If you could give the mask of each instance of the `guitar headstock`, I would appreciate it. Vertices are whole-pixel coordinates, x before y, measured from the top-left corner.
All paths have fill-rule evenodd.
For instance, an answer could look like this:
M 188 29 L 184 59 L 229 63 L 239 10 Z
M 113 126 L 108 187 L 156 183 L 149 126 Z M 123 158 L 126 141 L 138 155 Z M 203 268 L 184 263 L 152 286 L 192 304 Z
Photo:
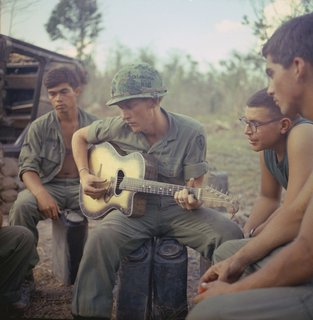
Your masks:
M 231 196 L 222 192 L 221 192 L 210 186 L 208 186 L 202 189 L 201 201 L 202 199 L 203 201 L 205 206 L 211 208 L 222 208 L 220 207 L 226 208 L 227 212 L 231 213 L 233 216 L 239 209 L 239 202 Z

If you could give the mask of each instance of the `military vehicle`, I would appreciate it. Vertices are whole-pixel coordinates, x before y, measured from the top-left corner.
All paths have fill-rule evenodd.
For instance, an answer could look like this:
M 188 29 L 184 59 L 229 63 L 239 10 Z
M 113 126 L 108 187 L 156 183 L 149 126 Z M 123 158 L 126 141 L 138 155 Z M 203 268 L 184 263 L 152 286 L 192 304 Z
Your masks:
M 17 160 L 26 134 L 31 122 L 38 117 L 51 110 L 51 106 L 48 100 L 46 89 L 42 84 L 45 74 L 53 67 L 66 65 L 74 68 L 80 77 L 83 86 L 86 82 L 86 74 L 82 63 L 76 59 L 65 56 L 13 38 L 0 34 L 0 211 L 6 215 L 16 198 L 19 191 L 24 188 L 18 177 L 18 169 Z
M 2 145 L 4 156 L 17 158 L 19 154 L 25 135 L 31 122 L 38 117 L 51 110 L 51 106 L 48 100 L 45 87 L 42 85 L 43 79 L 47 71 L 56 66 L 67 65 L 73 67 L 79 74 L 84 85 L 86 76 L 82 63 L 76 59 L 68 57 L 10 37 L 0 34 L 0 145 Z

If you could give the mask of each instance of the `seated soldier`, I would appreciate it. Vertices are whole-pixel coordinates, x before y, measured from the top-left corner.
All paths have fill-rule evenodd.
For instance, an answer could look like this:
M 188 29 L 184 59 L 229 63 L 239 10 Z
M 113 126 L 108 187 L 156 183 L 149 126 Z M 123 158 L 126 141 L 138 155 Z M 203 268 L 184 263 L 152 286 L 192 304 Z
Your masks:
M 292 119 L 282 115 L 280 110 L 273 99 L 267 93 L 266 88 L 253 94 L 248 101 L 244 117 L 240 118 L 241 122 L 245 127 L 245 132 L 252 150 L 259 152 L 261 177 L 260 193 L 254 204 L 250 215 L 244 226 L 244 234 L 246 238 L 258 234 L 280 206 L 282 194 L 282 189 L 287 190 L 284 199 L 284 203 L 287 204 L 293 200 L 303 185 L 307 177 L 310 173 L 310 165 L 312 158 L 310 152 L 300 154 L 293 152 L 295 145 L 299 143 L 294 139 L 288 139 L 291 130 L 296 127 L 305 125 L 298 130 L 308 131 L 303 137 L 309 141 L 313 122 L 295 115 Z
M 9 213 L 9 220 L 11 225 L 19 225 L 27 227 L 34 234 L 36 245 L 38 241 L 38 231 L 36 226 L 40 220 L 49 218 L 54 220 L 58 219 L 60 211 L 66 209 L 79 210 L 79 174 L 74 161 L 71 146 L 72 135 L 76 130 L 93 122 L 96 118 L 78 107 L 78 98 L 81 90 L 79 77 L 73 70 L 67 67 L 60 67 L 50 70 L 47 74 L 44 81 L 53 110 L 35 120 L 31 125 L 28 131 L 19 156 L 19 175 L 26 187 L 18 196 Z M 39 259 L 37 251 L 31 258 L 31 266 L 35 266 Z M 30 268 L 28 277 L 32 280 L 32 273 Z
M 144 215 L 136 218 L 128 217 L 119 210 L 113 210 L 107 214 L 88 237 L 74 287 L 72 306 L 72 313 L 77 318 L 111 318 L 113 296 L 112 292 L 115 281 L 115 275 L 120 263 L 121 259 L 142 245 L 146 240 L 156 236 L 163 236 L 176 239 L 181 243 L 197 250 L 205 257 L 211 257 L 213 251 L 224 241 L 243 237 L 239 227 L 217 211 L 202 207 L 202 201 L 183 187 L 202 187 L 204 174 L 209 170 L 206 158 L 206 135 L 202 125 L 189 117 L 168 112 L 161 106 L 162 98 L 167 91 L 158 72 L 148 64 L 134 64 L 122 68 L 114 77 L 112 83 L 112 96 L 107 105 L 118 105 L 122 116 L 96 121 L 91 125 L 76 132 L 73 137 L 73 153 L 80 174 L 83 192 L 92 199 L 109 199 L 113 196 L 111 184 L 90 172 L 87 147 L 91 143 L 111 142 L 127 153 L 138 152 L 152 156 L 156 160 L 157 180 L 169 184 L 181 185 L 183 190 L 169 196 L 162 196 L 162 193 L 146 194 L 146 209 Z M 110 172 L 115 177 L 116 172 Z
M 261 90 L 249 99 L 245 114 L 241 119 L 245 126 L 245 132 L 254 151 L 260 151 L 261 185 L 260 194 L 252 210 L 251 216 L 244 227 L 245 236 L 249 239 L 239 240 L 233 240 L 226 242 L 218 248 L 214 255 L 214 265 L 203 275 L 199 289 L 199 295 L 195 298 L 195 302 L 201 302 L 192 310 L 187 318 L 188 320 L 223 319 L 285 319 L 288 312 L 277 310 L 274 317 L 273 306 L 276 302 L 278 309 L 285 305 L 288 311 L 286 303 L 272 299 L 280 297 L 284 300 L 292 296 L 292 291 L 272 290 L 249 290 L 254 274 L 258 274 L 269 262 L 282 248 L 273 248 L 268 255 L 264 255 L 264 248 L 274 246 L 273 238 L 268 235 L 272 221 L 279 216 L 284 217 L 287 208 L 293 205 L 311 173 L 313 168 L 313 122 L 302 118 L 296 114 L 284 116 L 271 96 L 267 96 L 267 90 Z M 244 259 L 246 252 L 254 252 L 254 263 L 249 263 Z M 276 229 L 275 233 L 280 233 L 290 237 L 286 220 L 285 228 Z M 295 313 L 300 312 L 301 307 L 292 310 L 290 319 L 295 319 Z M 287 189 L 282 204 L 280 204 L 282 187 Z M 241 283 L 249 283 L 245 289 L 241 289 Z M 301 294 L 306 295 L 306 290 L 304 286 Z M 239 279 L 242 274 L 250 276 Z M 210 295 L 219 297 L 207 299 Z M 266 305 L 271 305 L 272 309 L 267 309 Z M 241 293 L 232 294 L 238 289 Z M 256 301 L 256 305 L 252 305 L 251 301 Z M 291 228 L 294 221 L 290 221 Z M 274 295 L 271 300 L 271 291 Z M 245 304 L 250 301 L 250 306 Z M 256 247 L 260 249 L 252 251 Z M 265 296 L 268 291 L 269 297 Z M 285 292 L 287 297 L 283 298 Z

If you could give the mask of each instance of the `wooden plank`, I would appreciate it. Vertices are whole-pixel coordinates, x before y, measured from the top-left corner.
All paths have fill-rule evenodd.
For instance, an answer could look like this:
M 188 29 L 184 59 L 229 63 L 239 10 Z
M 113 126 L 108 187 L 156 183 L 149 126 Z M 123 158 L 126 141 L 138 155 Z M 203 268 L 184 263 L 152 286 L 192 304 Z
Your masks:
M 5 81 L 6 79 L 6 89 L 34 89 L 36 85 L 37 79 L 37 75 L 35 74 L 24 74 L 26 75 L 20 74 L 11 74 L 6 76 Z

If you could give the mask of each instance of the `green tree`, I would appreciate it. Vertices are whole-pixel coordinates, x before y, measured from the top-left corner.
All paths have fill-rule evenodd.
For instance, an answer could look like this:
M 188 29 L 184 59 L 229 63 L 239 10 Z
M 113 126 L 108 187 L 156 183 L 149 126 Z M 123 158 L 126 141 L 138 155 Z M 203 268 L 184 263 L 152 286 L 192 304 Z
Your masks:
M 251 27 L 254 35 L 257 36 L 262 43 L 266 41 L 270 37 L 272 32 L 276 29 L 277 26 L 291 18 L 308 13 L 313 12 L 313 4 L 312 0 L 292 0 L 286 1 L 286 5 L 289 5 L 289 13 L 283 15 L 279 12 L 279 8 L 275 6 L 275 0 L 267 1 L 263 0 L 261 1 L 251 1 L 251 4 L 254 10 L 255 17 L 256 18 L 252 19 L 245 15 L 243 19 L 242 23 Z M 267 6 L 272 5 L 275 12 L 275 17 L 270 18 L 266 15 L 265 10 L 265 5 Z
M 264 61 L 253 56 L 251 53 L 245 54 L 233 51 L 228 59 L 220 62 L 220 66 L 219 70 L 215 72 L 215 87 L 214 89 L 215 93 L 219 93 L 219 97 L 222 99 L 220 105 L 216 106 L 212 103 L 214 110 L 220 109 L 225 112 L 233 113 L 238 116 L 242 111 L 248 97 L 257 90 L 265 87 L 267 82 L 264 70 Z M 217 101 L 215 98 L 215 104 Z
M 101 24 L 102 20 L 102 16 L 98 9 L 97 0 L 60 0 L 54 9 L 45 27 L 52 41 L 60 39 L 67 41 L 77 49 L 77 58 L 84 59 L 87 55 L 85 52 L 89 45 L 95 41 L 102 29 Z

